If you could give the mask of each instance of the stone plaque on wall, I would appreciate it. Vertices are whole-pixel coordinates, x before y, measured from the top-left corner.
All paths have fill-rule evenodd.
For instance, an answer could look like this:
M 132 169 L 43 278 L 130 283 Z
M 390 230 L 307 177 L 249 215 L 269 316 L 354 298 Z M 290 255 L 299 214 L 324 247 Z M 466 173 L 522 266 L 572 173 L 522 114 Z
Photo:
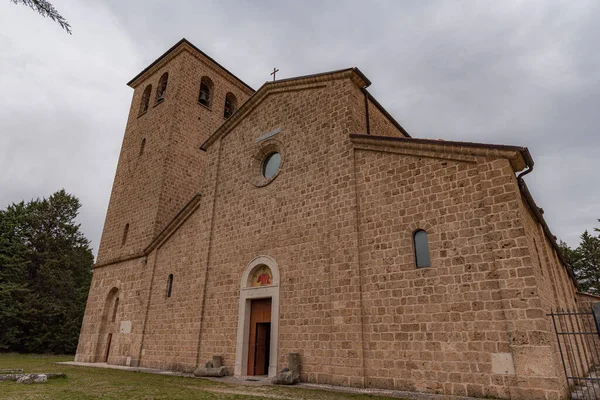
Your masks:
M 120 333 L 127 333 L 125 334 L 131 333 L 132 326 L 131 321 L 121 321 L 120 326 Z

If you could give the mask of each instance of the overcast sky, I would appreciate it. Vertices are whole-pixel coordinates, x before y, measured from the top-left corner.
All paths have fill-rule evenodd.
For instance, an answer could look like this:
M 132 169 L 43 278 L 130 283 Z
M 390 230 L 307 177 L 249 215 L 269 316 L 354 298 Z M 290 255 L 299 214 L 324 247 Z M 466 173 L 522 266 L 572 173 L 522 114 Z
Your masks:
M 373 81 L 370 91 L 413 137 L 493 143 L 527 146 L 535 161 L 535 170 L 525 178 L 555 235 L 575 246 L 582 231 L 600 225 L 600 130 L 600 51 L 600 1 L 507 1 L 344 1 L 271 1 L 204 1 L 113 0 L 99 1 L 51 0 L 72 27 L 72 37 L 56 24 L 23 6 L 0 0 L 0 180 L 0 208 L 21 200 L 48 196 L 63 187 L 82 201 L 80 222 L 96 253 L 104 221 L 132 94 L 126 83 L 181 38 L 187 38 L 255 89 L 268 79 L 274 65 L 279 68 L 278 79 L 354 66 L 358 67 Z

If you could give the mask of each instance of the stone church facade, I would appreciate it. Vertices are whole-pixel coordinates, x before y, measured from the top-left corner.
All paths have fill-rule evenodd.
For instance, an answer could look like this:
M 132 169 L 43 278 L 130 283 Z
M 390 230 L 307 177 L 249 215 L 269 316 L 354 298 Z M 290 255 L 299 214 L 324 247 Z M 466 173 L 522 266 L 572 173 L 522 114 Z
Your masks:
M 128 83 L 134 92 L 75 360 L 192 372 L 218 354 L 231 375 L 274 375 L 285 367 L 288 353 L 300 353 L 301 381 L 498 398 L 557 399 L 567 394 L 552 325 L 546 315 L 552 307 L 576 307 L 577 295 L 572 275 L 557 251 L 556 242 L 521 177 L 534 168 L 527 148 L 412 138 L 367 91 L 370 81 L 356 68 L 267 82 L 256 92 L 184 38 Z

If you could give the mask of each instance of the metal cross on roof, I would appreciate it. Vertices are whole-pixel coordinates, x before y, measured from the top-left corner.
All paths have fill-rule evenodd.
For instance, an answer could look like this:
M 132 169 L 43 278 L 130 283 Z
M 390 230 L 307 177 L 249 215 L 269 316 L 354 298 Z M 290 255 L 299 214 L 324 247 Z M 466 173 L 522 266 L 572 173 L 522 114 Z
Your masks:
M 273 75 L 273 81 L 275 81 L 275 76 L 276 72 L 280 71 L 278 70 L 280 69 L 276 69 L 274 66 L 273 72 L 269 75 Z

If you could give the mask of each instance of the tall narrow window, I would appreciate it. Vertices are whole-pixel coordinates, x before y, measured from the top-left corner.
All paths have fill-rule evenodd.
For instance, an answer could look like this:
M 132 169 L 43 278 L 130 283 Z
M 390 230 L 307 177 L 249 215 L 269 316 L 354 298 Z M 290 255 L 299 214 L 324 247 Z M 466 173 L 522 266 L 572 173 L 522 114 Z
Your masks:
M 146 143 L 146 139 L 144 138 L 143 137 L 141 144 L 139 154 L 139 156 L 143 155 Z
M 206 76 L 201 78 L 200 89 L 198 102 L 206 107 L 210 107 L 211 102 L 212 98 L 213 84 L 211 79 Z
M 140 116 L 147 112 L 149 106 L 149 102 L 151 94 L 152 89 L 152 85 L 148 85 L 144 90 L 141 101 L 139 113 Z
M 170 274 L 168 278 L 167 289 L 167 297 L 171 297 L 172 292 L 173 280 L 173 274 Z
M 128 233 L 129 227 L 129 223 L 127 223 L 124 228 L 122 240 L 122 245 L 126 245 L 125 244 L 127 240 Z
M 229 118 L 235 111 L 237 107 L 237 101 L 235 96 L 233 93 L 229 92 L 226 96 L 225 100 L 224 113 L 224 118 Z
M 112 317 L 112 321 L 113 323 L 116 319 L 119 303 L 119 298 L 117 297 L 114 304 Z
M 166 93 L 168 78 L 168 72 L 165 72 L 161 77 L 158 84 L 156 95 L 156 103 L 163 101 L 165 97 Z
M 416 265 L 418 268 L 431 266 L 428 243 L 427 233 L 423 230 L 419 230 L 414 233 L 413 239 L 414 241 L 415 258 L 416 260 Z

